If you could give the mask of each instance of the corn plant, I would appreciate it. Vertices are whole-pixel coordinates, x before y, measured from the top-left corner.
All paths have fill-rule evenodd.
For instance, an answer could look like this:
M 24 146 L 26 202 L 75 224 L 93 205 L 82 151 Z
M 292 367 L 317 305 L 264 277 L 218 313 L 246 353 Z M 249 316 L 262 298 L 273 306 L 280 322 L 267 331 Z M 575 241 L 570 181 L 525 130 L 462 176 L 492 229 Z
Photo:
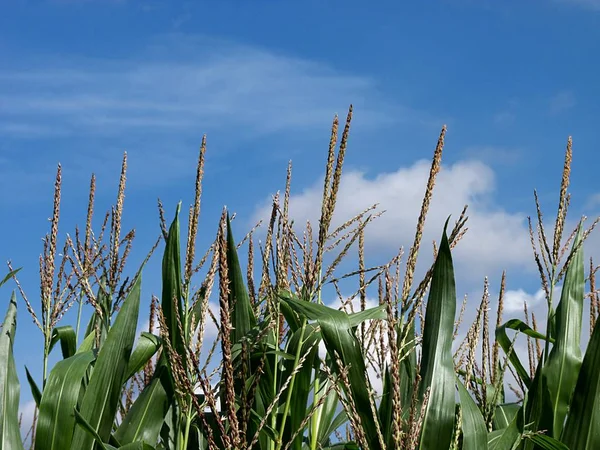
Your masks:
M 159 199 L 159 235 L 145 262 L 163 241 L 161 296 L 150 301 L 149 330 L 135 337 L 140 312 L 142 275 L 146 262 L 129 276 L 126 263 L 135 234 L 133 229 L 122 237 L 127 159 L 123 162 L 115 206 L 105 215 L 99 233 L 93 231 L 95 179 L 92 175 L 85 231 L 66 236 L 62 253 L 58 254 L 61 168 L 57 172 L 50 232 L 45 241 L 40 266 L 40 312 L 31 304 L 13 269 L 1 284 L 13 278 L 29 313 L 44 336 L 42 386 L 38 386 L 27 370 L 27 380 L 38 409 L 27 442 L 34 449 L 245 449 L 292 450 L 391 449 L 592 449 L 600 446 L 596 424 L 599 332 L 594 326 L 600 307 L 594 284 L 595 267 L 590 261 L 590 316 L 591 338 L 584 356 L 579 352 L 584 294 L 583 242 L 590 233 L 580 225 L 562 246 L 572 148 L 569 141 L 552 247 L 547 242 L 537 196 L 539 248 L 534 244 L 534 254 L 548 302 L 547 332 L 539 332 L 535 316 L 501 322 L 506 277 L 502 277 L 495 334 L 490 332 L 488 279 L 475 321 L 468 328 L 465 338 L 453 353 L 466 303 L 458 314 L 452 252 L 467 230 L 467 207 L 451 227 L 447 220 L 439 243 L 434 246 L 434 262 L 419 282 L 414 281 L 425 223 L 440 168 L 446 130 L 444 126 L 436 146 L 413 242 L 403 262 L 404 250 L 381 266 L 365 266 L 365 229 L 383 213 L 373 206 L 336 227 L 332 226 L 352 117 L 351 108 L 340 136 L 337 116 L 333 123 L 327 158 L 320 219 L 314 232 L 310 222 L 300 234 L 290 216 L 291 164 L 288 168 L 284 194 L 275 196 L 263 246 L 255 249 L 255 227 L 238 243 L 233 232 L 234 217 L 224 208 L 211 246 L 197 259 L 196 243 L 198 235 L 206 140 L 202 140 L 197 167 L 193 201 L 189 209 L 187 234 L 182 240 L 180 203 L 169 226 Z M 0 449 L 23 449 L 17 412 L 20 389 L 12 352 L 16 329 L 17 299 L 13 293 L 0 336 Z M 515 330 L 528 338 L 529 372 L 522 363 L 506 330 Z M 339 267 L 355 247 L 358 251 L 358 270 L 339 275 Z M 507 371 L 516 379 L 518 401 L 506 402 Z M 207 351 L 204 333 L 212 320 L 219 334 Z M 76 327 L 59 323 L 74 304 L 78 307 Z M 340 282 L 358 279 L 356 291 L 349 297 L 340 293 Z M 93 311 L 79 342 L 81 313 L 88 303 Z M 63 358 L 50 370 L 47 359 L 59 343 Z M 367 308 L 367 293 L 377 289 L 378 306 Z M 552 298 L 562 280 L 561 300 L 555 307 Z M 247 244 L 246 272 L 238 250 Z M 209 303 L 212 297 L 218 304 L 218 320 Z M 329 306 L 331 297 L 340 299 L 339 308 Z M 209 371 L 210 363 L 217 354 L 216 369 Z M 375 390 L 375 379 L 381 379 L 381 390 Z

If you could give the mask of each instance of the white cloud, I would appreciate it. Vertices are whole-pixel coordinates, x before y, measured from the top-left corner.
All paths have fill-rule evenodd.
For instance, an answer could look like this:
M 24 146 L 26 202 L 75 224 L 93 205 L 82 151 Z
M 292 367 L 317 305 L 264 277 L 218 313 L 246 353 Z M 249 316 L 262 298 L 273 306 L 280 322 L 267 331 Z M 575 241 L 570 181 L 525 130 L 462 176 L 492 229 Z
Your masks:
M 479 280 L 485 275 L 491 275 L 507 267 L 520 267 L 531 268 L 531 253 L 525 215 L 509 213 L 493 203 L 491 196 L 494 190 L 494 173 L 486 164 L 472 160 L 467 160 L 444 167 L 439 175 L 425 229 L 423 240 L 424 256 L 429 257 L 432 239 L 439 242 L 444 221 L 450 214 L 456 221 L 465 204 L 469 205 L 469 230 L 454 252 L 456 263 L 466 265 L 473 270 L 462 272 Z M 386 213 L 367 227 L 365 242 L 369 248 L 367 253 L 374 251 L 390 251 L 404 245 L 406 249 L 412 242 L 430 167 L 430 162 L 421 160 L 408 167 L 370 177 L 356 170 L 347 171 L 342 179 L 333 225 L 340 224 L 376 202 Z M 316 225 L 320 211 L 322 183 L 318 181 L 301 192 L 290 196 L 290 215 L 297 224 L 305 224 L 307 219 Z M 270 211 L 270 200 L 260 205 L 253 218 L 253 222 L 260 218 L 268 218 Z
M 504 311 L 507 313 L 517 313 L 519 314 L 524 312 L 524 306 L 526 302 L 529 311 L 543 305 L 544 307 L 546 304 L 544 291 L 541 289 L 534 294 L 530 294 L 521 289 L 516 290 L 506 290 L 504 297 Z

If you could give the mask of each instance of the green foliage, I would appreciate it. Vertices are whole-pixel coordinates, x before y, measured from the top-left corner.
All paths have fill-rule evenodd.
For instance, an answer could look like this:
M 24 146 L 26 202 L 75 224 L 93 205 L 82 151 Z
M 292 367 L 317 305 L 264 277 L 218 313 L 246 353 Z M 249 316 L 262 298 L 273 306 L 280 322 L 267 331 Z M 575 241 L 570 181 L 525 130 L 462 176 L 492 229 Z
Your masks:
M 214 242 L 198 267 L 194 261 L 204 145 L 199 160 L 195 203 L 191 209 L 187 240 L 181 236 L 180 203 L 169 227 L 162 223 L 162 294 L 152 302 L 151 321 L 161 329 L 156 335 L 153 328 L 136 336 L 141 300 L 141 268 L 120 283 L 132 237 L 120 238 L 120 222 L 124 184 L 120 186 L 106 253 L 88 240 L 72 244 L 73 281 L 64 290 L 71 298 L 45 292 L 42 302 L 43 320 L 34 319 L 44 336 L 44 372 L 40 388 L 28 369 L 25 374 L 38 410 L 32 441 L 36 450 L 154 449 L 169 450 L 207 449 L 326 450 L 358 449 L 383 450 L 402 448 L 463 450 L 600 449 L 600 331 L 594 326 L 585 353 L 581 349 L 585 286 L 583 245 L 587 233 L 581 224 L 569 242 L 571 249 L 562 268 L 559 264 L 561 235 L 565 222 L 565 192 L 562 188 L 553 249 L 547 242 L 534 255 L 547 290 L 548 312 L 544 335 L 528 317 L 507 319 L 490 332 L 487 286 L 475 320 L 462 343 L 455 348 L 457 330 L 455 277 L 452 250 L 462 235 L 466 219 L 462 215 L 451 231 L 446 221 L 430 270 L 413 289 L 413 279 L 427 205 L 425 201 L 402 284 L 399 273 L 399 258 L 372 269 L 364 269 L 364 228 L 374 218 L 365 211 L 332 232 L 330 228 L 348 133 L 350 114 L 335 166 L 336 118 L 328 162 L 318 240 L 313 240 L 310 228 L 300 240 L 288 215 L 289 195 L 279 204 L 276 198 L 260 256 L 260 278 L 255 280 L 252 235 L 248 235 L 249 270 L 244 270 L 229 214 L 224 210 Z M 12 293 L 0 335 L 0 449 L 24 449 L 18 420 L 19 388 L 13 353 L 18 302 Z M 322 300 L 327 289 L 356 274 L 333 275 L 355 241 L 359 242 L 359 286 L 356 296 L 342 299 L 339 309 Z M 94 310 L 79 343 L 79 328 L 57 323 L 74 298 L 81 307 L 87 297 Z M 200 333 L 212 321 L 211 298 L 219 305 L 220 360 L 210 366 L 213 351 Z M 42 281 L 46 287 L 64 281 L 64 274 L 55 279 L 52 249 L 47 250 Z M 505 375 L 510 367 L 523 391 L 520 399 L 507 402 Z M 514 349 L 518 337 L 531 340 L 528 369 Z M 379 280 L 379 306 L 366 308 L 366 291 Z M 62 359 L 46 374 L 47 356 L 60 343 Z M 444 129 L 436 150 L 430 176 L 434 180 L 439 168 Z M 211 261 L 198 288 L 192 281 L 205 261 Z M 323 254 L 342 247 L 327 268 Z M 553 294 L 562 280 L 561 300 L 553 306 Z M 16 270 L 0 280 L 0 287 L 18 274 Z M 533 341 L 544 347 L 538 356 Z M 351 302 L 355 297 L 361 301 L 360 309 Z M 424 198 L 431 198 L 432 182 Z M 377 271 L 369 281 L 365 275 Z M 594 323 L 598 311 L 589 316 Z

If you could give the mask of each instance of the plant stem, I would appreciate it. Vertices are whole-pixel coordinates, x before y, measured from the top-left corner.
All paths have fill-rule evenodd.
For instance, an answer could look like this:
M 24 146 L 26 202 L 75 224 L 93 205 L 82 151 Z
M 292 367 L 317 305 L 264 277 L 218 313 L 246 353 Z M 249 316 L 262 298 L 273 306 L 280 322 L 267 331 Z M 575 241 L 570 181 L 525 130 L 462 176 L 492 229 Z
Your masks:
M 317 450 L 317 445 L 318 435 L 323 405 L 319 406 L 310 420 L 311 424 L 310 431 L 310 450 Z M 314 393 L 313 404 L 317 404 L 319 397 L 319 390 L 320 386 L 319 375 L 319 368 L 315 369 Z M 317 295 L 317 302 L 322 305 L 322 291 L 321 287 L 322 275 L 322 269 L 319 272 L 319 287 Z
M 272 387 L 273 389 L 272 393 L 274 399 L 277 394 L 277 370 L 276 372 L 277 364 L 277 354 L 273 354 L 273 366 L 274 372 L 273 383 Z M 279 312 L 279 303 L 277 303 L 277 307 L 275 313 L 276 321 L 276 325 L 273 331 L 274 341 L 276 346 L 278 344 L 279 328 L 279 319 L 280 321 Z M 277 425 L 277 417 L 276 413 L 271 415 L 271 425 L 272 429 L 276 429 Z M 275 450 L 276 442 L 271 439 L 270 444 L 271 450 Z

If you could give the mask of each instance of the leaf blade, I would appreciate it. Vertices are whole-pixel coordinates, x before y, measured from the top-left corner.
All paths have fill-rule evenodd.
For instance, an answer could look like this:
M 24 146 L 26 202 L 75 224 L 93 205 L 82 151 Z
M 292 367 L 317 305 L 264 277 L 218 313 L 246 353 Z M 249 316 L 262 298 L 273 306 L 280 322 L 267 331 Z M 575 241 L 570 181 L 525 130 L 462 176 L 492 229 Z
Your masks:
M 456 307 L 456 292 L 452 257 L 446 231 L 448 221 L 446 221 L 437 257 L 434 266 L 429 295 L 426 310 L 420 375 L 422 381 L 419 387 L 420 398 L 424 398 L 425 393 L 429 388 L 429 400 L 426 406 L 421 433 L 419 448 L 423 450 L 449 448 L 452 439 L 455 415 L 455 380 L 454 365 L 452 355 L 452 345 Z
M 0 406 L 1 410 L 0 419 L 0 450 L 23 449 L 18 421 L 18 412 L 20 392 L 20 385 L 17 375 L 13 352 L 13 345 L 16 332 L 17 306 L 15 293 L 13 291 L 0 334 Z
M 90 381 L 83 398 L 80 411 L 81 415 L 94 429 L 104 441 L 108 440 L 120 397 L 122 386 L 122 381 L 127 369 L 133 346 L 138 317 L 140 298 L 141 276 L 138 276 L 129 294 L 125 300 L 100 350 Z M 73 440 L 73 447 L 83 450 L 92 450 L 94 445 L 94 439 L 81 428 L 76 428 Z

